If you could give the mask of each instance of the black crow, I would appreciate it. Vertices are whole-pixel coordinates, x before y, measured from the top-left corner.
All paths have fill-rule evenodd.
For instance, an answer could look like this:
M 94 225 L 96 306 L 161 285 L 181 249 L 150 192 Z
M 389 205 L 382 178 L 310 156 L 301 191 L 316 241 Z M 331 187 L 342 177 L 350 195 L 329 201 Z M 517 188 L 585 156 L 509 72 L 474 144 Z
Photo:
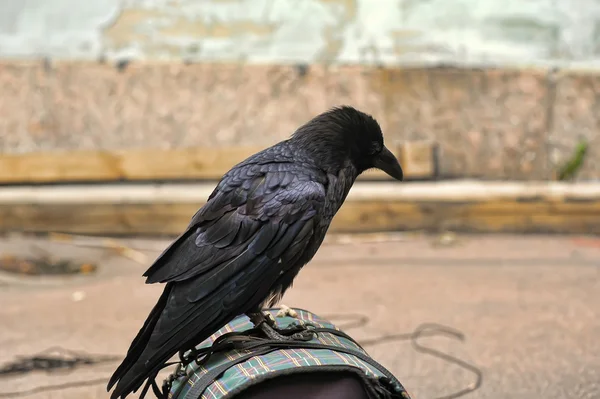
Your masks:
M 378 168 L 397 180 L 403 180 L 403 171 L 395 156 L 385 147 L 380 126 L 374 118 L 349 106 L 341 106 L 320 114 L 299 128 L 290 138 L 251 156 L 235 166 L 224 175 L 204 206 L 194 215 L 188 227 L 157 259 L 145 273 L 146 283 L 166 283 L 164 290 L 130 347 L 125 358 L 108 382 L 108 391 L 117 383 L 110 399 L 123 398 L 139 389 L 146 379 L 153 378 L 171 357 L 200 343 L 238 315 L 247 314 L 255 324 L 265 326 L 262 309 L 274 306 L 290 286 L 300 269 L 313 258 L 324 238 L 332 219 L 344 201 L 356 178 L 367 169 Z M 282 337 L 270 329 L 272 338 Z

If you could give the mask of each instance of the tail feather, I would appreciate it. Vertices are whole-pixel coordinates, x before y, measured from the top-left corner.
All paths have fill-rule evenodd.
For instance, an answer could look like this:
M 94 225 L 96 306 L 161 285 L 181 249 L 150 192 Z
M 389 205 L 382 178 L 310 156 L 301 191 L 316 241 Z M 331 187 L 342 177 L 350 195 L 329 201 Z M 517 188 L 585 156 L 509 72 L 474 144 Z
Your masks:
M 165 351 L 157 356 L 153 356 L 151 360 L 147 361 L 144 359 L 139 360 L 129 368 L 119 380 L 114 391 L 111 395 L 110 399 L 124 398 L 131 392 L 135 392 L 142 387 L 147 379 L 155 377 L 164 365 L 171 357 L 173 353 Z M 215 325 L 205 331 L 207 339 L 212 333 L 218 329 L 216 322 Z M 147 366 L 147 362 L 151 362 L 151 364 Z M 153 368 L 148 368 L 153 366 Z
M 215 295 L 199 304 L 195 303 L 177 306 L 171 302 L 183 297 L 174 293 L 173 289 L 179 289 L 179 294 L 188 289 L 193 290 L 195 285 L 189 281 L 184 284 L 179 283 L 176 287 L 170 283 L 147 319 L 144 326 L 134 340 L 125 359 L 112 376 L 108 386 L 108 391 L 116 382 L 116 387 L 111 395 L 111 399 L 124 398 L 131 392 L 136 392 L 148 378 L 152 378 L 163 368 L 165 363 L 176 353 L 178 348 L 186 348 L 207 338 L 234 317 L 230 314 L 223 314 L 220 302 L 223 295 Z M 177 321 L 171 320 L 160 321 L 161 315 L 170 313 L 173 317 L 173 312 L 177 313 Z M 169 335 L 163 335 L 159 332 L 165 327 L 169 331 Z M 159 330 L 158 334 L 154 340 L 152 334 Z M 161 327 L 161 322 L 166 324 Z
M 222 269 L 216 279 L 208 278 L 204 273 L 183 281 L 169 282 L 159 300 L 135 338 L 125 358 L 109 381 L 108 390 L 116 383 L 111 399 L 125 398 L 130 392 L 136 392 L 144 383 L 146 379 L 154 377 L 164 366 L 167 361 L 181 349 L 186 349 L 203 341 L 236 316 L 257 308 L 270 293 L 271 287 L 279 274 L 281 269 L 267 266 L 274 261 L 264 255 L 250 259 L 240 258 L 245 268 L 236 267 L 232 269 L 238 272 L 231 276 L 232 267 Z
M 113 387 L 115 383 L 123 378 L 137 362 L 147 345 L 149 341 L 155 326 L 158 321 L 167 302 L 172 288 L 172 284 L 167 284 L 161 296 L 145 321 L 144 324 L 132 342 L 125 358 L 112 375 L 107 386 L 107 392 Z M 118 397 L 113 394 L 110 398 Z
M 128 393 L 137 391 L 144 383 L 149 378 L 155 377 L 164 365 L 173 355 L 171 348 L 173 344 L 158 352 L 149 353 L 147 352 L 138 357 L 132 364 L 128 366 L 119 379 L 115 389 L 111 395 L 111 399 L 124 398 Z M 219 315 L 213 322 L 203 327 L 199 332 L 195 339 L 187 342 L 177 341 L 175 345 L 184 348 L 196 341 L 202 341 L 208 337 L 229 321 L 229 316 Z M 196 318 L 190 321 L 194 321 L 198 324 Z

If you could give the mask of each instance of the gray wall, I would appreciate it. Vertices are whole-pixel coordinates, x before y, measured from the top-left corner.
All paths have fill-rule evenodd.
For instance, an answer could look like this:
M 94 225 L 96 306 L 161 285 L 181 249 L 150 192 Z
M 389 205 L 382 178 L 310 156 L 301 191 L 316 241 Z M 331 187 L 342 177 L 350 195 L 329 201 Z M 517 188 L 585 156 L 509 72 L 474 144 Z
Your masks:
M 444 62 L 459 65 L 578 65 L 589 67 L 600 65 L 600 1 L 596 0 L 0 0 L 0 58 L 24 58 L 44 56 L 65 59 L 121 58 L 166 60 L 179 59 L 209 61 L 245 61 L 260 63 L 302 63 L 421 64 Z

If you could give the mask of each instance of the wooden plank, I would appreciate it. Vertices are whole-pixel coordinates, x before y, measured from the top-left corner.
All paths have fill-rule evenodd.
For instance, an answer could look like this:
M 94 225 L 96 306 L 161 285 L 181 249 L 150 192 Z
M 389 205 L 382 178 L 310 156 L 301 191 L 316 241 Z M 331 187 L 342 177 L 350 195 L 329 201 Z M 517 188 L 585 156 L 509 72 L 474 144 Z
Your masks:
M 448 230 L 476 232 L 486 232 L 600 234 L 600 184 L 572 184 L 550 183 L 535 185 L 509 183 L 505 184 L 467 183 L 416 183 L 401 185 L 390 183 L 364 183 L 357 183 L 332 223 L 331 232 L 350 232 L 403 231 L 409 230 L 438 231 Z M 106 235 L 177 235 L 186 227 L 193 214 L 204 202 L 215 184 L 168 184 L 141 186 L 117 186 L 6 188 L 0 190 L 0 232 L 20 231 L 41 233 L 54 232 Z
M 410 202 L 384 202 L 375 200 L 371 202 L 348 202 L 340 210 L 334 219 L 330 231 L 339 232 L 416 231 L 414 230 L 439 232 L 445 230 L 489 233 L 536 233 L 587 234 L 600 234 L 600 213 L 592 214 L 583 209 L 577 214 L 555 214 L 543 212 L 533 214 L 517 210 L 515 213 L 461 213 L 451 207 L 445 207 L 443 211 L 432 214 L 418 203 Z M 42 233 L 56 232 L 80 234 L 143 236 L 173 236 L 179 234 L 186 226 L 199 204 L 182 203 L 170 204 L 122 204 L 118 205 L 100 204 L 75 205 L 57 204 L 44 205 L 20 204 L 0 205 L 0 233 L 19 232 Z M 600 206 L 600 200 L 594 206 Z
M 137 149 L 117 151 L 79 151 L 57 152 L 35 152 L 23 154 L 0 154 L 0 184 L 47 183 L 88 182 L 194 180 L 217 180 L 234 165 L 265 147 L 225 147 L 218 148 L 152 149 Z M 407 144 L 391 146 L 404 168 L 406 179 L 434 177 L 436 157 L 435 152 L 436 146 L 432 143 Z M 360 180 L 385 180 L 390 178 L 380 171 L 373 170 L 366 173 Z

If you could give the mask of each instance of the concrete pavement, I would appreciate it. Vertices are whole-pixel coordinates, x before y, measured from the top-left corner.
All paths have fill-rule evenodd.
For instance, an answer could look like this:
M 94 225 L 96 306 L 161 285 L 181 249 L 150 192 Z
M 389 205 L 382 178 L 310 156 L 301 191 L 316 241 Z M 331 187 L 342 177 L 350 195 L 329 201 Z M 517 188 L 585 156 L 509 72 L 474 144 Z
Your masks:
M 368 325 L 346 331 L 360 340 L 383 334 L 411 331 L 421 323 L 436 322 L 461 330 L 466 336 L 465 342 L 444 338 L 426 338 L 422 342 L 479 366 L 484 373 L 483 386 L 466 398 L 557 399 L 600 399 L 600 239 L 556 236 L 447 236 L 442 238 L 407 234 L 394 236 L 392 241 L 370 243 L 355 238 L 346 243 L 329 242 L 301 273 L 284 299 L 285 304 L 307 309 L 343 323 L 336 315 L 361 313 L 370 317 Z M 144 285 L 141 275 L 147 266 L 99 249 L 84 248 L 37 239 L 9 238 L 0 242 L 0 253 L 18 253 L 31 251 L 31 244 L 57 255 L 99 262 L 98 275 L 66 278 L 17 278 L 0 273 L 0 364 L 20 355 L 30 355 L 55 345 L 93 353 L 122 355 L 160 293 L 161 287 Z M 416 398 L 431 399 L 465 388 L 474 380 L 471 374 L 453 365 L 414 351 L 408 342 L 395 342 L 367 348 L 370 354 L 393 372 Z M 52 374 L 36 373 L 16 378 L 0 378 L 0 393 L 33 388 L 37 386 L 110 376 L 116 363 L 101 366 L 83 367 L 71 373 Z M 106 398 L 105 384 L 36 394 L 30 398 Z M 143 248 L 149 263 L 168 242 L 163 240 L 127 240 L 129 246 Z

